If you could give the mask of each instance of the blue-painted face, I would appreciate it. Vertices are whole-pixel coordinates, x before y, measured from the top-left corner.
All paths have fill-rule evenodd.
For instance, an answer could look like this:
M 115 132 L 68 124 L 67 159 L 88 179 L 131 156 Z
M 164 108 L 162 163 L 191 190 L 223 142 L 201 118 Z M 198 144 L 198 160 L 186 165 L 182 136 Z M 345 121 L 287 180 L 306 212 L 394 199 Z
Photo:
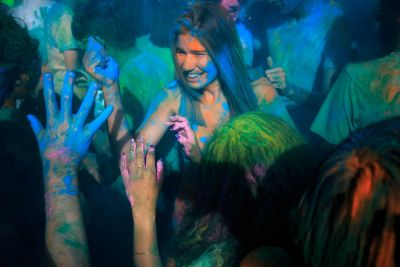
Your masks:
M 206 87 L 212 83 L 217 80 L 218 75 L 218 71 L 215 64 L 214 64 L 205 48 L 204 47 L 197 38 L 188 33 L 177 36 L 176 51 L 177 71 L 181 71 L 186 82 L 191 88 L 196 89 L 202 89 Z

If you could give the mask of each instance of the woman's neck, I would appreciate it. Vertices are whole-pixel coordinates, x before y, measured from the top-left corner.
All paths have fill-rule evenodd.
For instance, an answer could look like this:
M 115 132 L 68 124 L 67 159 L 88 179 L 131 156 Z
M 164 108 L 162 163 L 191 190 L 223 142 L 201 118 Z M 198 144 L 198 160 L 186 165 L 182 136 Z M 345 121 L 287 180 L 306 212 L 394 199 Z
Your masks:
M 220 82 L 217 78 L 216 80 L 209 84 L 205 89 L 201 98 L 201 102 L 204 104 L 212 104 L 219 98 L 222 93 Z

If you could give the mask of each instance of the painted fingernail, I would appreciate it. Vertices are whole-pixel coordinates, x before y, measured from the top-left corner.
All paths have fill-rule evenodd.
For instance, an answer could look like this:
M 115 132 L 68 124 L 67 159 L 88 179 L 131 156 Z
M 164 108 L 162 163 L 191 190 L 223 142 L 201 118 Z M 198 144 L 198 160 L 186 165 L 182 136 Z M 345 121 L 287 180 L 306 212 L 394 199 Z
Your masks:
M 122 152 L 122 157 L 126 157 L 126 156 L 125 152 Z
M 150 152 L 154 152 L 155 150 L 155 149 L 154 145 L 150 145 L 148 151 Z
M 140 135 L 137 139 L 138 142 L 143 142 L 143 137 L 141 136 Z

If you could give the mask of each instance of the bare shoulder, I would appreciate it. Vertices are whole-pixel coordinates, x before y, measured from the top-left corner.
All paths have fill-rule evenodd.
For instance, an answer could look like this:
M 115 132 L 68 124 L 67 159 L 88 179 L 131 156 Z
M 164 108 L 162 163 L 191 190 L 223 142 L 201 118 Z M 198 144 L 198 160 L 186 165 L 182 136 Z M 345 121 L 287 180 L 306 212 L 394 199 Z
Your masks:
M 276 90 L 272 85 L 265 77 L 262 77 L 256 80 L 255 80 L 251 83 L 252 87 L 253 90 L 258 100 L 259 105 L 260 104 L 265 101 L 265 102 L 269 103 L 274 101 L 278 96 L 278 94 Z
M 161 104 L 167 108 L 171 109 L 174 113 L 176 113 L 180 103 L 182 95 L 182 90 L 179 86 L 176 81 L 173 81 L 164 88 L 160 93 L 158 97 L 158 103 Z

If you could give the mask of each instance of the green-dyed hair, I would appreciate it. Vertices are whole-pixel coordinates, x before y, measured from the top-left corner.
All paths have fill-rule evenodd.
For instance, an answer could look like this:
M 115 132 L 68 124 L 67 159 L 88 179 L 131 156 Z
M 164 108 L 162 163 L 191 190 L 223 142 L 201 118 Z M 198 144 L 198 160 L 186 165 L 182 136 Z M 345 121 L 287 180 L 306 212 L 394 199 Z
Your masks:
M 335 266 L 348 267 L 374 266 L 378 267 L 400 266 L 400 122 L 400 118 L 395 118 L 360 130 L 352 135 L 340 145 L 328 158 L 321 168 L 319 177 L 316 184 L 312 186 L 303 199 L 299 208 L 298 240 L 299 246 L 303 249 L 303 253 L 307 266 L 318 266 L 331 267 Z
M 185 225 L 184 233 L 180 232 L 175 242 L 175 254 L 179 259 L 201 254 L 199 250 L 208 248 L 203 235 L 214 232 L 219 239 L 211 240 L 215 242 L 228 238 L 226 234 L 221 234 L 219 229 L 225 229 L 239 241 L 240 247 L 233 253 L 240 258 L 247 250 L 260 245 L 275 245 L 284 246 L 289 244 L 289 211 L 292 206 L 297 206 L 297 201 L 302 194 L 311 170 L 308 167 L 312 162 L 308 148 L 303 138 L 283 121 L 271 115 L 261 112 L 249 112 L 236 117 L 216 130 L 205 149 L 203 161 L 203 175 L 196 187 L 196 198 L 191 215 L 194 222 Z M 209 218 L 210 214 L 221 214 L 223 219 L 216 222 L 214 215 Z
M 297 206 L 297 201 L 302 194 L 312 170 L 308 167 L 312 162 L 308 148 L 303 138 L 283 121 L 271 115 L 261 112 L 250 112 L 236 117 L 216 130 L 205 149 L 202 168 L 203 174 L 197 187 L 196 198 L 193 209 L 197 216 L 212 213 L 221 213 L 227 228 L 239 241 L 240 247 L 237 253 L 241 255 L 249 249 L 261 245 L 271 245 L 288 246 L 289 240 L 289 211 L 292 206 Z M 182 238 L 180 242 L 181 251 L 189 250 L 193 241 Z

